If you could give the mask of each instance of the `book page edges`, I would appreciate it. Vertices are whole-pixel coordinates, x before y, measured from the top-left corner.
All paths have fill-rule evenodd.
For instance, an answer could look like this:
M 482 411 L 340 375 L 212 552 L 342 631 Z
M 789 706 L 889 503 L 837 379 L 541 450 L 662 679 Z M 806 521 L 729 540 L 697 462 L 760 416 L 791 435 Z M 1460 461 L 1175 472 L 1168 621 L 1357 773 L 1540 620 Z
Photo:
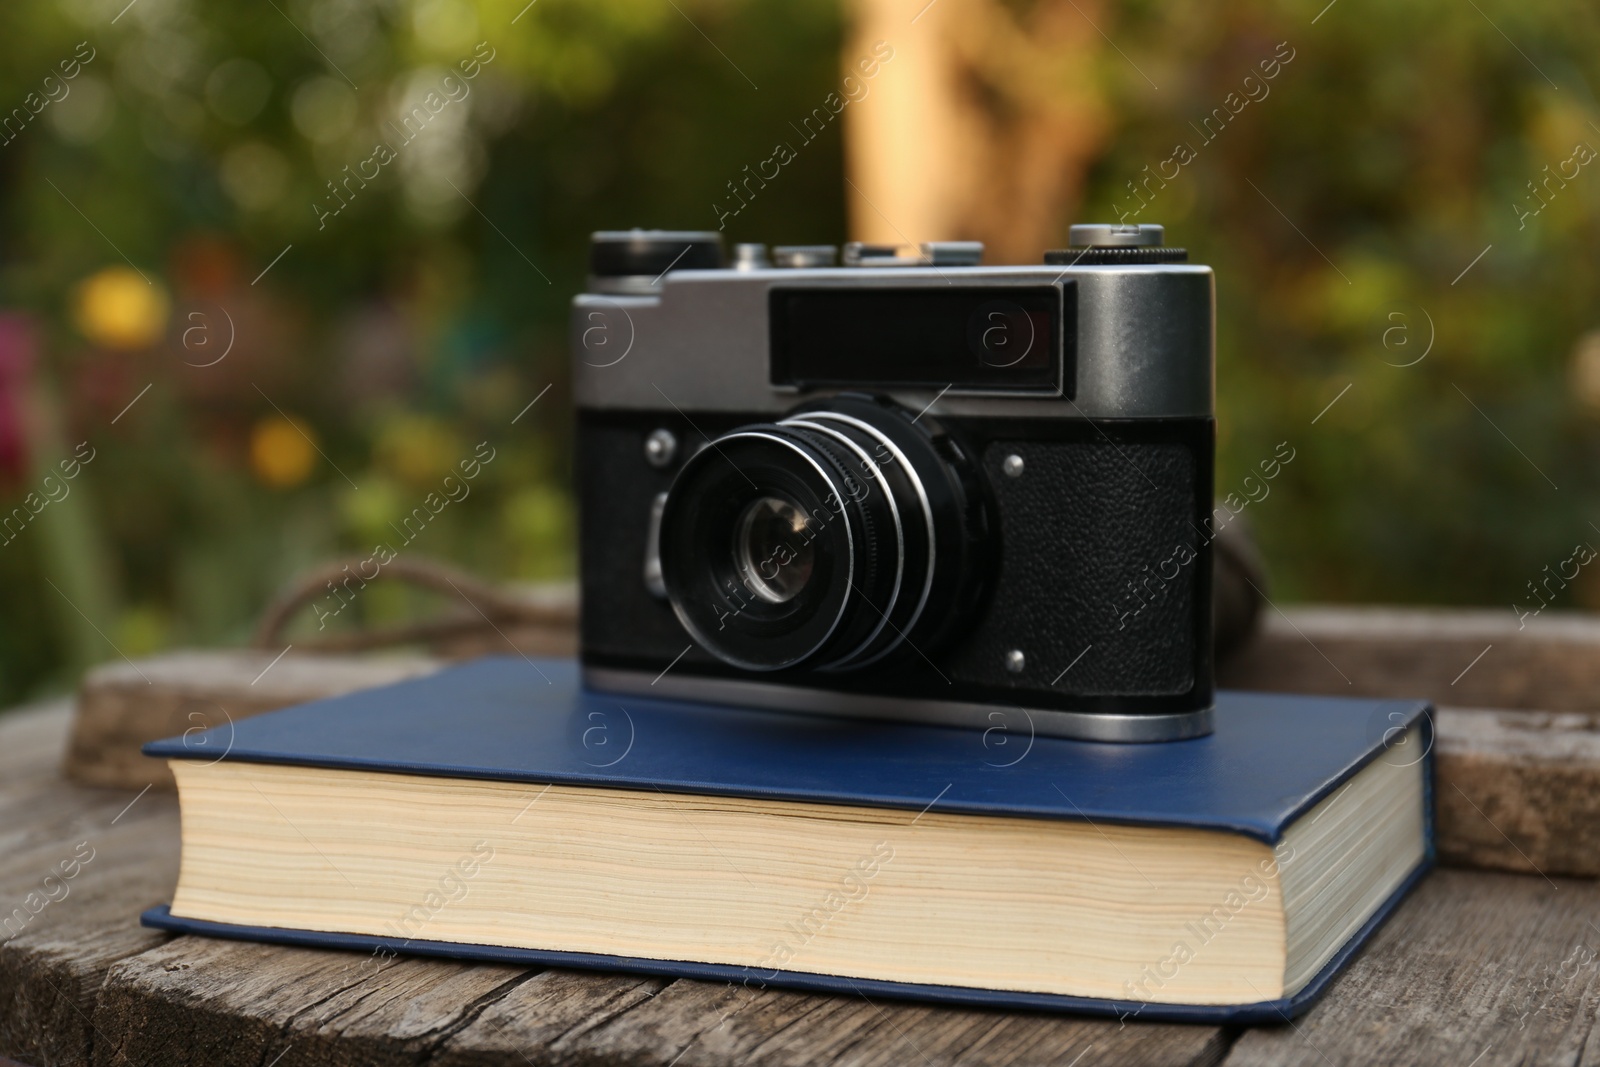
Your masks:
M 173 915 L 231 924 L 702 962 L 903 982 L 1179 1004 L 1237 1004 L 1276 999 L 1301 987 L 1317 970 L 1306 924 L 1284 905 L 1328 888 L 1303 857 L 1322 846 L 1308 828 L 1356 826 L 1339 811 L 1369 766 L 1285 833 L 1294 861 L 1255 840 L 1223 832 L 896 810 L 256 764 L 172 761 L 182 797 L 184 849 Z M 1347 916 L 1358 928 L 1371 910 Z

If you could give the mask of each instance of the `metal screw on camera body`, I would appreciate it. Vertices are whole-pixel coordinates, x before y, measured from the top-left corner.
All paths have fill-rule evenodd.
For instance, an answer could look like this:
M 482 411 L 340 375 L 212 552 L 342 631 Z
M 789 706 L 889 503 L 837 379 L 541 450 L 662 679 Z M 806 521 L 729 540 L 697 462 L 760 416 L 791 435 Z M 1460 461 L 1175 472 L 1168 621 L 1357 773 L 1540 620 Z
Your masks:
M 1012 478 L 1020 477 L 1024 469 L 1024 462 L 1021 456 L 1016 454 L 1010 454 L 1003 460 L 1002 469 L 1005 474 Z
M 1007 670 L 1012 673 L 1020 673 L 1026 668 L 1026 655 L 1020 650 L 1014 649 L 1007 652 L 1005 656 L 1005 665 Z
M 672 432 L 664 428 L 657 428 L 647 437 L 644 450 L 647 461 L 656 468 L 664 468 L 671 464 L 676 457 L 678 449 L 678 441 Z

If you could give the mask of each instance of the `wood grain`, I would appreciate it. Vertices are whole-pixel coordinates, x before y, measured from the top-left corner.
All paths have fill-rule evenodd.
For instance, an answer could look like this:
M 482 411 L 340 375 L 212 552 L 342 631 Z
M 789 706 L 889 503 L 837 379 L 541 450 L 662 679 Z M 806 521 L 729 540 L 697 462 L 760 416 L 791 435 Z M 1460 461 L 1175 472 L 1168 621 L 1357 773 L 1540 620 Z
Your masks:
M 524 969 L 405 958 L 378 961 L 359 953 L 319 951 L 180 936 L 111 966 L 95 1014 L 95 1028 L 117 1040 L 117 1052 L 135 1063 L 208 1064 L 217 1067 L 255 1067 L 290 1049 L 295 1063 L 410 1064 L 428 1061 L 435 1046 L 526 975 Z M 97 1054 L 94 1062 L 111 1067 L 119 1058 Z
M 0 952 L 0 1051 L 32 1064 L 83 1063 L 101 1040 L 91 1021 L 95 999 L 110 964 L 157 944 L 162 936 L 136 926 L 136 913 L 170 894 L 177 867 L 176 805 L 172 797 L 151 793 L 129 807 L 137 794 L 75 788 L 58 782 L 55 789 L 35 794 L 34 819 L 22 843 L 8 833 L 6 863 L 0 877 L 0 918 L 11 917 Z M 88 842 L 95 851 L 74 877 L 61 881 L 59 863 L 71 857 L 79 842 Z M 14 778 L 25 778 L 27 773 L 6 767 L 6 784 L 0 795 L 9 794 Z M 48 900 L 47 887 L 56 896 L 34 914 L 28 903 Z M 56 713 L 57 739 L 67 716 Z M 48 772 L 54 760 L 41 765 Z
M 1205 1064 L 1215 1062 L 1227 1045 L 1223 1033 L 1213 1026 L 1123 1025 L 1111 1020 L 969 1010 L 846 996 L 821 996 L 782 990 L 753 991 L 727 984 L 592 976 L 549 970 L 512 990 L 443 1047 L 437 1061 L 442 1067 L 583 1062 L 606 1063 L 676 1062 L 681 1067 L 831 1063 L 858 1065 L 943 1065 L 1100 1064 Z
M 80 688 L 74 725 L 62 768 L 67 776 L 88 785 L 140 788 L 148 782 L 165 791 L 175 788 L 165 762 L 144 757 L 139 749 L 148 742 L 171 736 L 198 736 L 199 730 L 226 725 L 266 711 L 365 688 L 388 684 L 437 669 L 442 661 L 415 655 L 378 656 L 322 655 L 235 650 L 178 651 L 135 663 L 117 660 L 89 671 Z
M 1258 1028 L 1242 1034 L 1225 1061 L 1227 1067 L 1262 1067 L 1290 1063 L 1326 1065 L 1427 1064 L 1593 1067 L 1600 1062 L 1600 928 L 1600 886 L 1587 882 L 1441 870 L 1430 877 L 1386 925 L 1315 1008 L 1292 1025 Z
M 1426 609 L 1373 607 L 1305 607 L 1263 612 L 1260 632 L 1243 650 L 1218 665 L 1218 685 L 1228 688 L 1353 696 L 1425 698 L 1444 706 L 1579 712 L 1600 711 L 1600 616 L 1548 614 L 1522 622 L 1509 606 L 1503 610 Z
M 1447 864 L 1552 875 L 1600 877 L 1600 714 L 1558 714 L 1443 708 L 1437 711 L 1437 843 L 1441 860 Z
M 293 1049 L 300 1062 L 386 1064 L 664 1063 L 722 1065 L 833 1062 L 864 1064 L 911 1063 L 988 1065 L 1067 1062 L 1193 1064 L 1214 1062 L 1226 1044 L 1216 1027 L 1134 1026 L 1047 1016 L 1021 1016 L 776 991 L 750 992 L 727 984 L 400 959 L 378 963 L 363 955 L 180 938 L 112 966 L 94 1019 L 98 1030 L 118 1037 L 117 1053 L 135 1062 L 254 1066 L 281 1050 Z

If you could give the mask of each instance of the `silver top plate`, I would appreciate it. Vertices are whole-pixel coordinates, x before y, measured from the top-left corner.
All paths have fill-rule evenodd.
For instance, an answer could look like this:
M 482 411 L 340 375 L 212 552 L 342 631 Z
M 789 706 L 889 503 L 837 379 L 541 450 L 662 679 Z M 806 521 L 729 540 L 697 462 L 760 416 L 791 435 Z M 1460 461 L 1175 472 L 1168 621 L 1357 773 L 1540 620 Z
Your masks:
M 1075 381 L 1072 398 L 969 393 L 935 388 L 888 388 L 884 390 L 905 406 L 919 411 L 938 398 L 932 412 L 961 416 L 1101 418 L 1160 418 L 1210 416 L 1214 409 L 1214 283 L 1211 269 L 1196 264 L 1060 267 L 1038 266 L 779 269 L 674 271 L 662 278 L 658 292 L 636 295 L 585 293 L 574 299 L 571 324 L 575 402 L 581 408 L 605 410 L 680 410 L 780 414 L 803 399 L 792 387 L 774 387 L 769 377 L 768 291 L 775 286 L 918 287 L 1040 285 L 1072 280 L 1076 291 Z

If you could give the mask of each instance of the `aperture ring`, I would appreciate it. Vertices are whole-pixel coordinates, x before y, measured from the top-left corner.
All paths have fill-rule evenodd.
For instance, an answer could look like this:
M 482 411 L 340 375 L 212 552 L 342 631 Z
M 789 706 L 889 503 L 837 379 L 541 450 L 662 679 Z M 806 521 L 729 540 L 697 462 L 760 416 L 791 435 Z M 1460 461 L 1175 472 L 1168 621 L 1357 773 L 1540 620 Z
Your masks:
M 890 616 L 901 593 L 905 568 L 905 535 L 895 494 L 884 485 L 869 454 L 856 442 L 843 432 L 817 423 L 806 417 L 784 419 L 779 426 L 799 426 L 837 440 L 859 457 L 863 472 L 874 472 L 869 476 L 878 483 L 893 519 L 895 539 L 895 563 L 894 580 L 888 601 L 882 608 L 868 601 L 868 605 L 876 611 L 879 621 L 856 647 L 827 663 L 819 665 L 819 669 L 834 669 L 856 665 L 852 661 L 875 643 L 889 623 Z M 865 600 L 867 595 L 858 588 L 855 592 Z
M 832 420 L 853 426 L 873 436 L 891 453 L 912 484 L 919 502 L 927 535 L 928 556 L 925 575 L 917 602 L 908 620 L 897 629 L 896 639 L 884 648 L 852 666 L 866 666 L 878 661 L 893 652 L 902 644 L 921 618 L 929 600 L 935 579 L 937 560 L 937 534 L 931 501 L 921 476 L 904 452 L 894 441 L 868 422 L 850 415 L 825 410 L 804 413 L 794 418 L 809 420 Z

